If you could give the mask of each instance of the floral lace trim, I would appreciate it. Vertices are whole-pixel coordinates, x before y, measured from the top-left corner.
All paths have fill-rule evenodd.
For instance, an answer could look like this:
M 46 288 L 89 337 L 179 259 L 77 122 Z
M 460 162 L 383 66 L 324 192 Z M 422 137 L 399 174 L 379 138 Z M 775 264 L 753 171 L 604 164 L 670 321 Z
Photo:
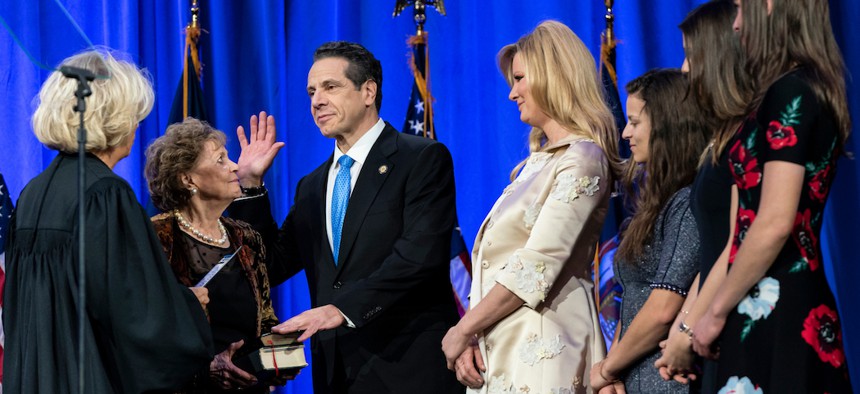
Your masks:
M 600 190 L 599 183 L 600 177 L 596 176 L 592 177 L 584 176 L 577 178 L 572 174 L 563 174 L 559 176 L 555 187 L 550 194 L 551 197 L 562 202 L 568 203 L 576 199 L 582 195 L 593 196 L 596 191 Z
M 505 374 L 502 375 L 491 377 L 488 382 L 488 394 L 518 394 L 524 391 L 517 391 L 513 386 L 513 384 L 508 382 Z M 528 386 L 524 387 L 528 390 Z
M 525 211 L 523 220 L 525 228 L 530 231 L 534 226 L 536 222 L 538 216 L 542 207 L 542 203 L 534 203 L 528 207 Z
M 516 278 L 516 287 L 521 290 L 527 293 L 533 293 L 536 291 L 542 292 L 541 300 L 544 300 L 549 286 L 545 279 L 544 273 L 546 269 L 545 263 L 541 261 L 536 262 L 522 259 L 515 254 L 509 257 L 507 264 L 501 270 L 514 274 Z
M 488 384 L 488 394 L 531 394 L 531 388 L 527 385 L 523 385 L 519 387 L 513 387 L 515 386 L 513 382 L 508 382 L 506 375 L 504 374 L 490 378 Z
M 651 289 L 657 289 L 668 290 L 679 294 L 682 296 L 686 297 L 688 293 L 688 290 L 671 284 L 661 283 L 653 283 L 649 285 Z
M 560 341 L 560 335 L 556 335 L 554 339 L 544 340 L 532 332 L 527 339 L 526 343 L 521 346 L 519 352 L 520 361 L 532 367 L 544 359 L 550 359 L 560 354 L 565 345 Z
M 515 180 L 514 183 L 521 183 L 536 173 L 540 172 L 545 167 L 552 155 L 552 154 L 545 152 L 534 152 L 528 159 L 520 173 Z
M 538 393 L 532 393 L 530 387 L 524 384 L 516 388 L 514 382 L 508 382 L 506 374 L 493 377 L 490 377 L 488 383 L 488 394 L 540 394 Z M 573 388 L 564 387 L 550 388 L 549 394 L 573 394 L 579 391 L 576 389 L 582 387 L 579 377 L 574 378 Z

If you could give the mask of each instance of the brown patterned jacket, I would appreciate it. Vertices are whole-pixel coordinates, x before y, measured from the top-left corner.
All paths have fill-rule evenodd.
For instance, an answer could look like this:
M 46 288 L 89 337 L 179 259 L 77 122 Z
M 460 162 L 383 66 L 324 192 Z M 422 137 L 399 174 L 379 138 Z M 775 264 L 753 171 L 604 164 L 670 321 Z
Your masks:
M 222 216 L 222 222 L 227 230 L 230 243 L 235 248 L 243 246 L 237 257 L 252 288 L 257 306 L 257 336 L 270 331 L 272 327 L 278 324 L 278 320 L 273 308 L 270 295 L 270 287 L 265 263 L 266 259 L 266 252 L 261 236 L 246 223 Z M 188 257 L 175 235 L 181 231 L 176 219 L 171 213 L 163 213 L 152 217 L 152 221 L 174 273 L 179 281 L 186 286 L 193 286 Z

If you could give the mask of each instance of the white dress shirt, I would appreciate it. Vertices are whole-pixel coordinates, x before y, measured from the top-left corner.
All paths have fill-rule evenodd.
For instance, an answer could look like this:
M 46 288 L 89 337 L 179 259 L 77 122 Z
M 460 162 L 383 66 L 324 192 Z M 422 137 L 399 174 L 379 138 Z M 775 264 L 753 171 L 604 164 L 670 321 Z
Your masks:
M 374 126 L 357 141 L 349 150 L 347 154 L 355 161 L 350 169 L 351 180 L 350 185 L 350 198 L 358 179 L 361 170 L 365 162 L 370 150 L 380 135 L 385 126 L 384 121 L 380 118 Z M 335 143 L 333 160 L 329 171 L 326 192 L 326 229 L 330 248 L 333 252 L 333 243 L 331 219 L 331 210 L 333 190 L 337 175 L 340 168 L 338 161 L 343 154 Z M 342 311 L 338 310 L 345 320 L 345 325 L 351 328 L 355 328 L 354 323 Z
M 374 126 L 357 141 L 349 150 L 347 154 L 355 161 L 350 169 L 351 180 L 350 187 L 351 194 L 357 182 L 361 170 L 366 160 L 370 150 L 380 135 L 385 126 L 384 121 L 380 118 Z M 333 161 L 329 170 L 326 192 L 326 229 L 330 247 L 333 251 L 333 244 L 331 218 L 332 195 L 337 174 L 340 169 L 338 161 L 343 154 L 335 144 Z

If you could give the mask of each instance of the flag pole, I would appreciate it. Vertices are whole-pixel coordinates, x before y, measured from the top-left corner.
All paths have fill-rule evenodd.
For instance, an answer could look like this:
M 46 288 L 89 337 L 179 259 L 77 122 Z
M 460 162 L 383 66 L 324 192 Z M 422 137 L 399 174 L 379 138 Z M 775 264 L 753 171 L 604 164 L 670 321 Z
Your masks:
M 601 62 L 606 68 L 613 83 L 617 85 L 617 76 L 615 71 L 616 55 L 615 53 L 616 41 L 614 34 L 614 15 L 612 10 L 614 2 L 614 0 L 604 0 L 606 11 L 605 17 L 606 27 L 604 31 L 601 35 Z
M 180 122 L 189 117 L 193 117 L 202 121 L 208 121 L 204 96 L 202 90 L 202 74 L 201 41 L 202 35 L 209 32 L 202 28 L 200 13 L 200 0 L 192 0 L 190 6 L 190 19 L 182 31 L 184 38 L 184 45 L 182 55 L 182 71 L 174 95 L 168 119 L 168 124 Z
M 414 5 L 413 14 L 417 29 L 416 36 L 420 36 L 424 34 L 424 24 L 426 21 L 426 6 L 434 7 L 442 16 L 446 16 L 446 12 L 443 0 L 396 0 L 395 9 L 393 13 L 393 17 L 399 16 L 402 12 L 404 10 L 411 5 Z
M 191 7 L 191 22 L 185 27 L 186 40 L 184 52 L 183 56 L 184 60 L 183 75 L 183 119 L 188 117 L 188 56 L 189 52 L 199 83 L 201 76 L 201 64 L 199 59 L 198 46 L 198 42 L 201 32 L 199 24 L 199 11 L 198 0 L 193 0 Z
M 393 16 L 397 16 L 408 7 L 413 6 L 413 19 L 416 25 L 416 34 L 408 39 L 407 43 L 411 49 L 409 65 L 414 77 L 409 104 L 401 132 L 436 140 L 433 117 L 434 113 L 432 106 L 434 100 L 430 91 L 429 77 L 430 73 L 430 66 L 427 33 L 424 27 L 427 17 L 427 7 L 434 7 L 441 15 L 446 16 L 443 0 L 397 0 Z M 459 315 L 463 316 L 469 308 L 469 294 L 471 287 L 471 269 L 472 265 L 470 255 L 459 227 L 456 223 L 451 235 L 451 241 L 449 273 L 453 295 Z
M 432 108 L 433 98 L 430 90 L 429 77 L 430 73 L 429 50 L 427 32 L 423 29 L 426 21 L 426 10 L 428 6 L 436 9 L 444 17 L 446 13 L 443 0 L 397 0 L 392 17 L 398 17 L 408 6 L 413 5 L 413 19 L 416 25 L 416 34 L 407 40 L 409 46 L 415 48 L 409 62 L 414 78 L 422 100 L 424 118 L 422 124 L 423 128 L 422 133 L 424 137 L 436 139 L 433 117 L 434 113 Z M 415 51 L 423 51 L 423 72 L 416 67 Z
M 601 61 L 602 67 L 598 67 L 602 74 L 605 69 L 613 85 L 617 85 L 617 76 L 615 70 L 615 47 L 616 43 L 613 30 L 614 22 L 614 16 L 612 9 L 614 0 L 604 0 L 604 4 L 606 9 L 605 18 L 606 27 L 601 36 Z M 599 311 L 602 305 L 601 294 L 601 271 L 599 253 L 600 255 L 600 243 L 598 243 L 595 253 L 594 266 L 594 289 L 595 303 Z

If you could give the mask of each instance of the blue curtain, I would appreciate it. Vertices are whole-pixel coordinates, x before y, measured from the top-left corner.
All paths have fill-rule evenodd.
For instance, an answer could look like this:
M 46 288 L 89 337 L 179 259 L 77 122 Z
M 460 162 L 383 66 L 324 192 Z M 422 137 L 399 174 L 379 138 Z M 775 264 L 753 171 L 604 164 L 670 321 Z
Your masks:
M 269 1 L 201 1 L 200 23 L 209 32 L 202 37 L 203 85 L 212 124 L 228 133 L 230 155 L 238 157 L 235 126 L 247 123 L 249 116 L 263 109 L 277 117 L 278 139 L 287 142 L 265 180 L 274 198 L 275 218 L 285 218 L 296 182 L 330 155 L 334 143 L 322 137 L 311 119 L 305 86 L 314 48 L 328 40 L 350 40 L 362 43 L 382 61 L 384 73 L 382 117 L 394 125 L 402 125 L 412 84 L 406 40 L 415 30 L 410 11 L 392 19 L 393 0 L 365 0 Z M 513 42 L 543 19 L 554 18 L 570 25 L 597 57 L 604 12 L 603 1 L 553 1 L 529 2 L 447 1 L 447 18 L 429 10 L 430 80 L 435 103 L 437 137 L 451 149 L 455 163 L 459 220 L 469 247 L 483 218 L 508 181 L 509 170 L 527 154 L 527 126 L 520 122 L 516 106 L 507 99 L 508 89 L 496 66 L 495 53 L 505 44 Z M 190 1 L 106 0 L 66 0 L 62 2 L 92 41 L 130 53 L 133 59 L 152 73 L 158 101 L 152 114 L 141 124 L 132 154 L 115 169 L 127 179 L 144 202 L 148 199 L 142 172 L 144 147 L 165 129 L 174 92 L 181 74 L 184 39 L 181 34 L 190 17 Z M 28 122 L 34 108 L 32 101 L 48 72 L 33 66 L 8 32 L 0 31 L 0 86 L 5 92 L 0 114 L 0 168 L 15 199 L 27 181 L 41 171 L 55 154 L 43 148 L 33 136 Z M 851 285 L 860 281 L 853 244 L 860 233 L 859 162 L 843 158 L 827 210 L 823 237 L 826 267 L 840 301 L 844 336 L 855 385 L 860 381 L 860 310 L 849 308 Z M 676 26 L 688 11 L 703 0 L 641 0 L 616 2 L 616 34 L 619 40 L 617 67 L 623 103 L 623 84 L 651 68 L 679 66 L 683 59 L 681 35 Z M 0 1 L 0 13 L 33 56 L 52 66 L 68 55 L 87 47 L 51 0 Z M 860 15 L 860 4 L 852 0 L 831 1 L 834 28 L 851 73 L 860 76 L 860 49 L 847 40 L 860 35 L 860 28 L 852 16 Z M 283 320 L 309 307 L 305 277 L 300 275 L 275 290 L 277 313 Z M 287 385 L 283 393 L 311 392 L 309 369 Z M 854 122 L 860 122 L 857 82 L 849 80 L 849 96 Z M 848 149 L 860 153 L 856 138 L 850 139 Z

